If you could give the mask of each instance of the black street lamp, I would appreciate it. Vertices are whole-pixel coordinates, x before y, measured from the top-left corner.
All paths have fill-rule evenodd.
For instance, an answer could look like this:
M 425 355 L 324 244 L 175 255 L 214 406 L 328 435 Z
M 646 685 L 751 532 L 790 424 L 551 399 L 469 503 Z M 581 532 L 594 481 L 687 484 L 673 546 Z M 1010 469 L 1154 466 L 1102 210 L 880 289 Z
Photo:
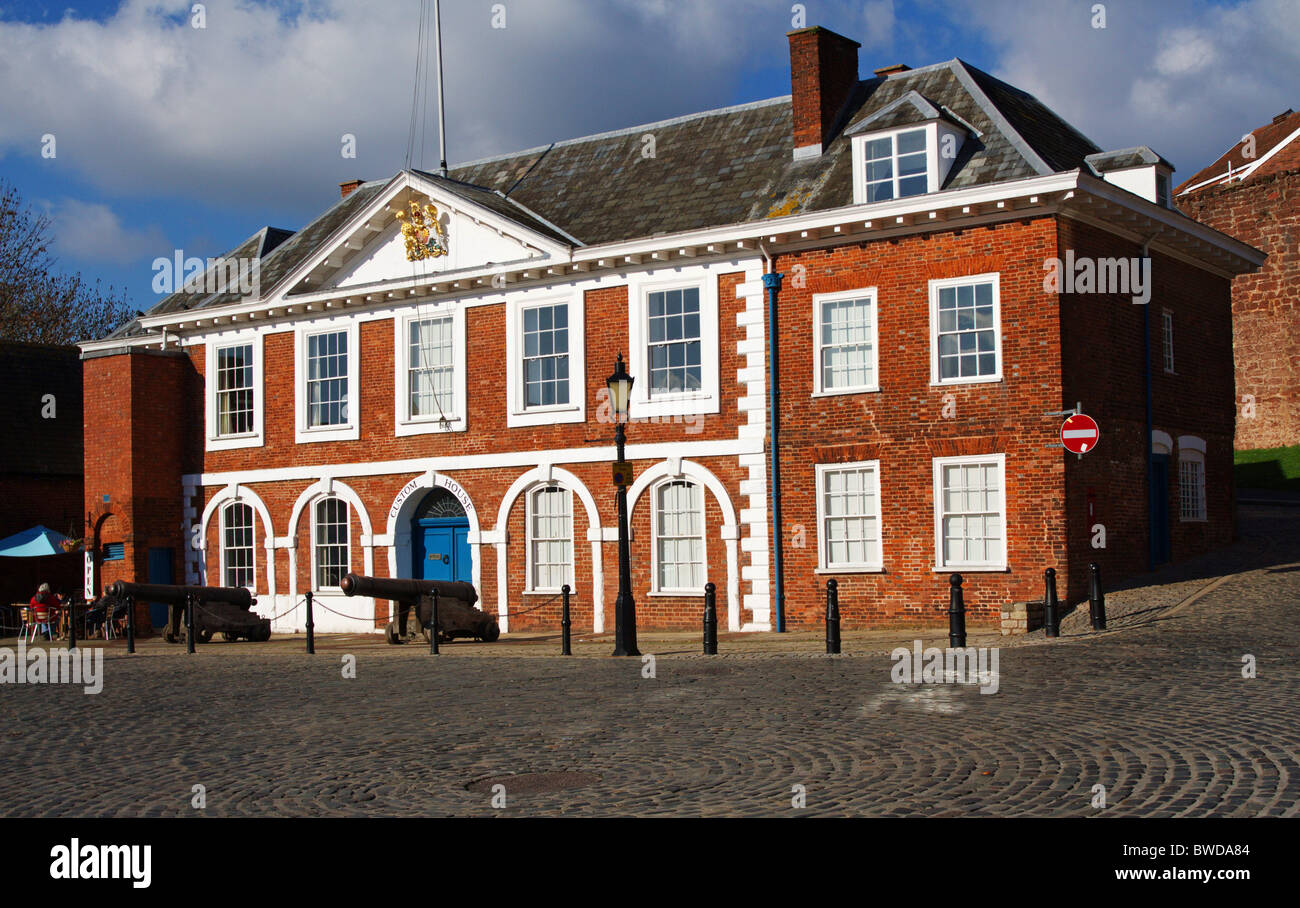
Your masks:
M 607 380 L 612 409 L 616 424 L 616 461 L 613 465 L 613 476 L 617 489 L 619 564 L 619 589 L 616 601 L 615 626 L 615 656 L 640 656 L 637 646 L 635 608 L 630 579 L 630 555 L 627 508 L 627 486 L 632 480 L 632 467 L 625 460 L 625 425 L 629 412 L 631 391 L 634 380 L 626 371 L 622 354 L 617 355 L 615 371 Z

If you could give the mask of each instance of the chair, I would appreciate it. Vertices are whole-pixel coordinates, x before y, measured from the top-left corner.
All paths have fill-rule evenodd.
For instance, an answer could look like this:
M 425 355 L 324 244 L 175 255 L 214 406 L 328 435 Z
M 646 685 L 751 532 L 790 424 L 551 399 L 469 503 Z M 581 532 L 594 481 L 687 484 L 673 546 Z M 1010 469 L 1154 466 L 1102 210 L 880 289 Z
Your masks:
M 24 609 L 24 625 L 19 637 L 20 641 L 24 633 L 29 627 L 31 632 L 28 642 L 33 642 L 38 631 L 44 631 L 51 640 L 56 636 L 51 616 L 51 611 L 48 606 L 42 607 L 30 606 Z

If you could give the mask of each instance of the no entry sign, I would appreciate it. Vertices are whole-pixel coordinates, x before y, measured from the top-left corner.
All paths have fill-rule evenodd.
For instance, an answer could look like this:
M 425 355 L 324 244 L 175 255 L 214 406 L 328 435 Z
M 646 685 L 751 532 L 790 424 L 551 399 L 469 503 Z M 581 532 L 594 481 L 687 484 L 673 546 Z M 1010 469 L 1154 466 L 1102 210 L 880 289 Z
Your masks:
M 1080 454 L 1085 453 L 1095 448 L 1099 439 L 1099 427 L 1095 420 L 1085 414 L 1077 414 L 1067 418 L 1061 426 L 1060 435 L 1061 441 L 1066 450 L 1072 453 Z

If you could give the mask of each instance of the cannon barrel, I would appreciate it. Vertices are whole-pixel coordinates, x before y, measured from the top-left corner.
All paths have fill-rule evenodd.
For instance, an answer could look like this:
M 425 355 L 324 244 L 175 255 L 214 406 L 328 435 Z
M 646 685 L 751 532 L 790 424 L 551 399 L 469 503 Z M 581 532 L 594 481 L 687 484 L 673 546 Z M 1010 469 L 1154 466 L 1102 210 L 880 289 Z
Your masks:
M 152 601 L 176 605 L 182 605 L 188 596 L 192 595 L 201 603 L 227 603 L 248 610 L 256 601 L 248 589 L 241 587 L 214 587 L 132 583 L 119 580 L 110 585 L 105 592 L 117 597 L 131 596 L 140 601 Z
M 413 602 L 436 591 L 440 599 L 456 599 L 472 607 L 478 600 L 478 595 L 472 583 L 456 581 L 380 578 L 349 573 L 340 582 L 340 588 L 346 596 L 367 596 L 401 602 Z

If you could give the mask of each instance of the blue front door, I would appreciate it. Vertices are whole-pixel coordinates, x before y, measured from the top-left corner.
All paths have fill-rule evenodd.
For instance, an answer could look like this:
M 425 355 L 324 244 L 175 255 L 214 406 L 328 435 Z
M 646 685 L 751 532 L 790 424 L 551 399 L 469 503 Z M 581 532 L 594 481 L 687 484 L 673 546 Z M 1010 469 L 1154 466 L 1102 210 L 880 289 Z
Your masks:
M 173 563 L 173 548 L 151 547 L 148 551 L 148 583 L 153 584 L 174 584 Z M 167 624 L 169 617 L 169 611 L 166 603 L 150 602 L 149 606 L 151 622 L 154 627 L 162 627 Z
M 467 518 L 427 518 L 415 520 L 412 534 L 413 568 L 412 577 L 419 579 L 426 579 L 473 582 L 470 549 L 468 542 L 469 522 Z

